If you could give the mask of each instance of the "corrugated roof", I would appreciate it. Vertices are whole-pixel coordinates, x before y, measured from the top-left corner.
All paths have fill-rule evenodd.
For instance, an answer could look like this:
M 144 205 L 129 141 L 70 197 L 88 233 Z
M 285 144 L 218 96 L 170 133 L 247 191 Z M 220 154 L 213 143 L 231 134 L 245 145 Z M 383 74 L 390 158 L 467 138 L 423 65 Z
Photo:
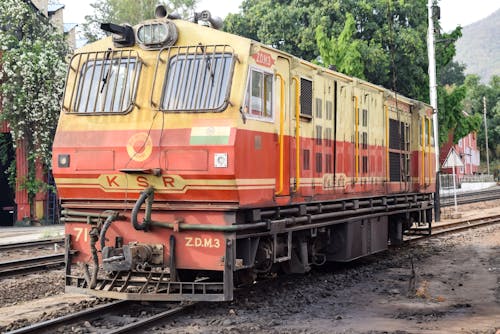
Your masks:
M 78 24 L 74 23 L 65 23 L 63 24 L 64 32 L 65 33 L 66 33 L 70 31 L 75 28 Z
M 53 13 L 58 11 L 59 10 L 64 8 L 66 6 L 62 4 L 49 4 L 48 7 L 48 13 Z

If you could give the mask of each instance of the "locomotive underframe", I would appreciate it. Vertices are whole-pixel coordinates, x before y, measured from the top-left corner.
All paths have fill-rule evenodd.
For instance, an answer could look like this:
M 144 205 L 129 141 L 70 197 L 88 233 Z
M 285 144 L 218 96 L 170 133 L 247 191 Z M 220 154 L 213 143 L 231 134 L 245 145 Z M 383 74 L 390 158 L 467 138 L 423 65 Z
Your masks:
M 89 289 L 89 281 L 82 272 L 78 273 L 72 267 L 71 257 L 75 253 L 71 246 L 71 236 L 67 235 L 66 290 L 109 298 L 158 301 L 163 300 L 219 301 L 232 300 L 235 286 L 240 283 L 251 283 L 258 275 L 280 270 L 297 273 L 306 272 L 314 265 L 320 265 L 327 261 L 349 261 L 387 249 L 388 244 L 400 244 L 404 233 L 428 234 L 431 230 L 433 194 L 409 193 L 297 204 L 266 208 L 239 209 L 235 212 L 237 225 L 216 226 L 218 231 L 223 231 L 225 236 L 224 270 L 213 275 L 205 273 L 198 275 L 193 271 L 192 281 L 182 281 L 175 264 L 175 232 L 170 239 L 170 249 L 174 250 L 163 268 L 119 271 L 97 276 L 93 289 Z M 214 226 L 190 226 L 179 224 L 176 229 L 214 228 Z M 171 225 L 159 223 L 144 233 L 154 233 L 155 229 Z

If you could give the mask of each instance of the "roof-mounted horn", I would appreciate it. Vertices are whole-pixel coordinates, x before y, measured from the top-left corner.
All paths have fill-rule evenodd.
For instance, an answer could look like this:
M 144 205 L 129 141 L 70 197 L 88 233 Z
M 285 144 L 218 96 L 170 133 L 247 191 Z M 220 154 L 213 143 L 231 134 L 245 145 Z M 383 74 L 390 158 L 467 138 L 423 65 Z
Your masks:
M 179 19 L 181 18 L 179 14 L 175 13 L 168 13 L 167 8 L 163 5 L 158 5 L 155 9 L 155 18 L 160 19 L 166 18 L 171 19 Z
M 205 10 L 199 13 L 195 13 L 195 22 L 200 21 L 208 22 L 212 28 L 219 30 L 223 27 L 223 22 L 221 18 L 216 16 L 212 16 L 210 12 L 207 10 Z

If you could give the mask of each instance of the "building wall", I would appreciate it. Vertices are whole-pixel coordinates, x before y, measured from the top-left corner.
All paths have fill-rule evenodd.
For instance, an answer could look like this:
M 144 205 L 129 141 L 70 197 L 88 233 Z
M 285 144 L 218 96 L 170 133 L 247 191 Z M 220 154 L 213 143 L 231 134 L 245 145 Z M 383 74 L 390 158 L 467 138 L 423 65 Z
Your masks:
M 47 17 L 48 15 L 48 0 L 31 0 L 31 1 L 35 7 L 36 6 L 41 13 L 45 16 Z
M 59 33 L 63 33 L 63 10 L 61 7 L 61 9 L 56 11 L 52 13 L 50 17 L 50 21 L 58 31 Z
M 66 33 L 66 41 L 70 49 L 71 50 L 75 50 L 76 46 L 76 31 L 74 27 L 73 29 L 72 29 Z
M 440 153 L 440 162 L 442 166 L 451 148 L 453 147 L 458 155 L 461 157 L 464 167 L 456 168 L 456 173 L 459 180 L 464 176 L 478 174 L 480 163 L 480 154 L 477 145 L 477 134 L 474 132 L 467 135 L 459 140 L 458 144 L 453 145 L 453 133 L 449 132 L 448 141 L 443 145 L 441 146 Z M 452 174 L 452 168 L 443 168 L 441 173 L 448 174 Z

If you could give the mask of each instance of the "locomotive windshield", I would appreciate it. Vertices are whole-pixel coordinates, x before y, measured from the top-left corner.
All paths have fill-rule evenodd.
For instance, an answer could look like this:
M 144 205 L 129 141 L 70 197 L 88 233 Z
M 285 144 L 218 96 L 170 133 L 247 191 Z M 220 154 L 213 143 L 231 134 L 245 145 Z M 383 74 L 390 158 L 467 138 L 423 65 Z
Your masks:
M 204 53 L 202 54 L 182 54 L 173 56 L 169 61 L 167 77 L 165 81 L 161 106 L 163 110 L 170 111 L 199 111 L 214 110 L 219 111 L 223 110 L 227 102 L 231 80 L 231 75 L 233 64 L 233 55 L 229 53 L 214 53 L 210 54 Z
M 127 57 L 128 52 L 112 54 L 109 52 L 96 52 L 98 53 L 80 54 L 74 57 L 71 64 L 83 64 L 75 80 L 77 83 L 77 87 L 71 94 L 71 99 L 70 104 L 73 112 L 80 113 L 123 113 L 128 111 L 132 105 L 139 76 L 140 62 L 138 62 L 136 57 Z

